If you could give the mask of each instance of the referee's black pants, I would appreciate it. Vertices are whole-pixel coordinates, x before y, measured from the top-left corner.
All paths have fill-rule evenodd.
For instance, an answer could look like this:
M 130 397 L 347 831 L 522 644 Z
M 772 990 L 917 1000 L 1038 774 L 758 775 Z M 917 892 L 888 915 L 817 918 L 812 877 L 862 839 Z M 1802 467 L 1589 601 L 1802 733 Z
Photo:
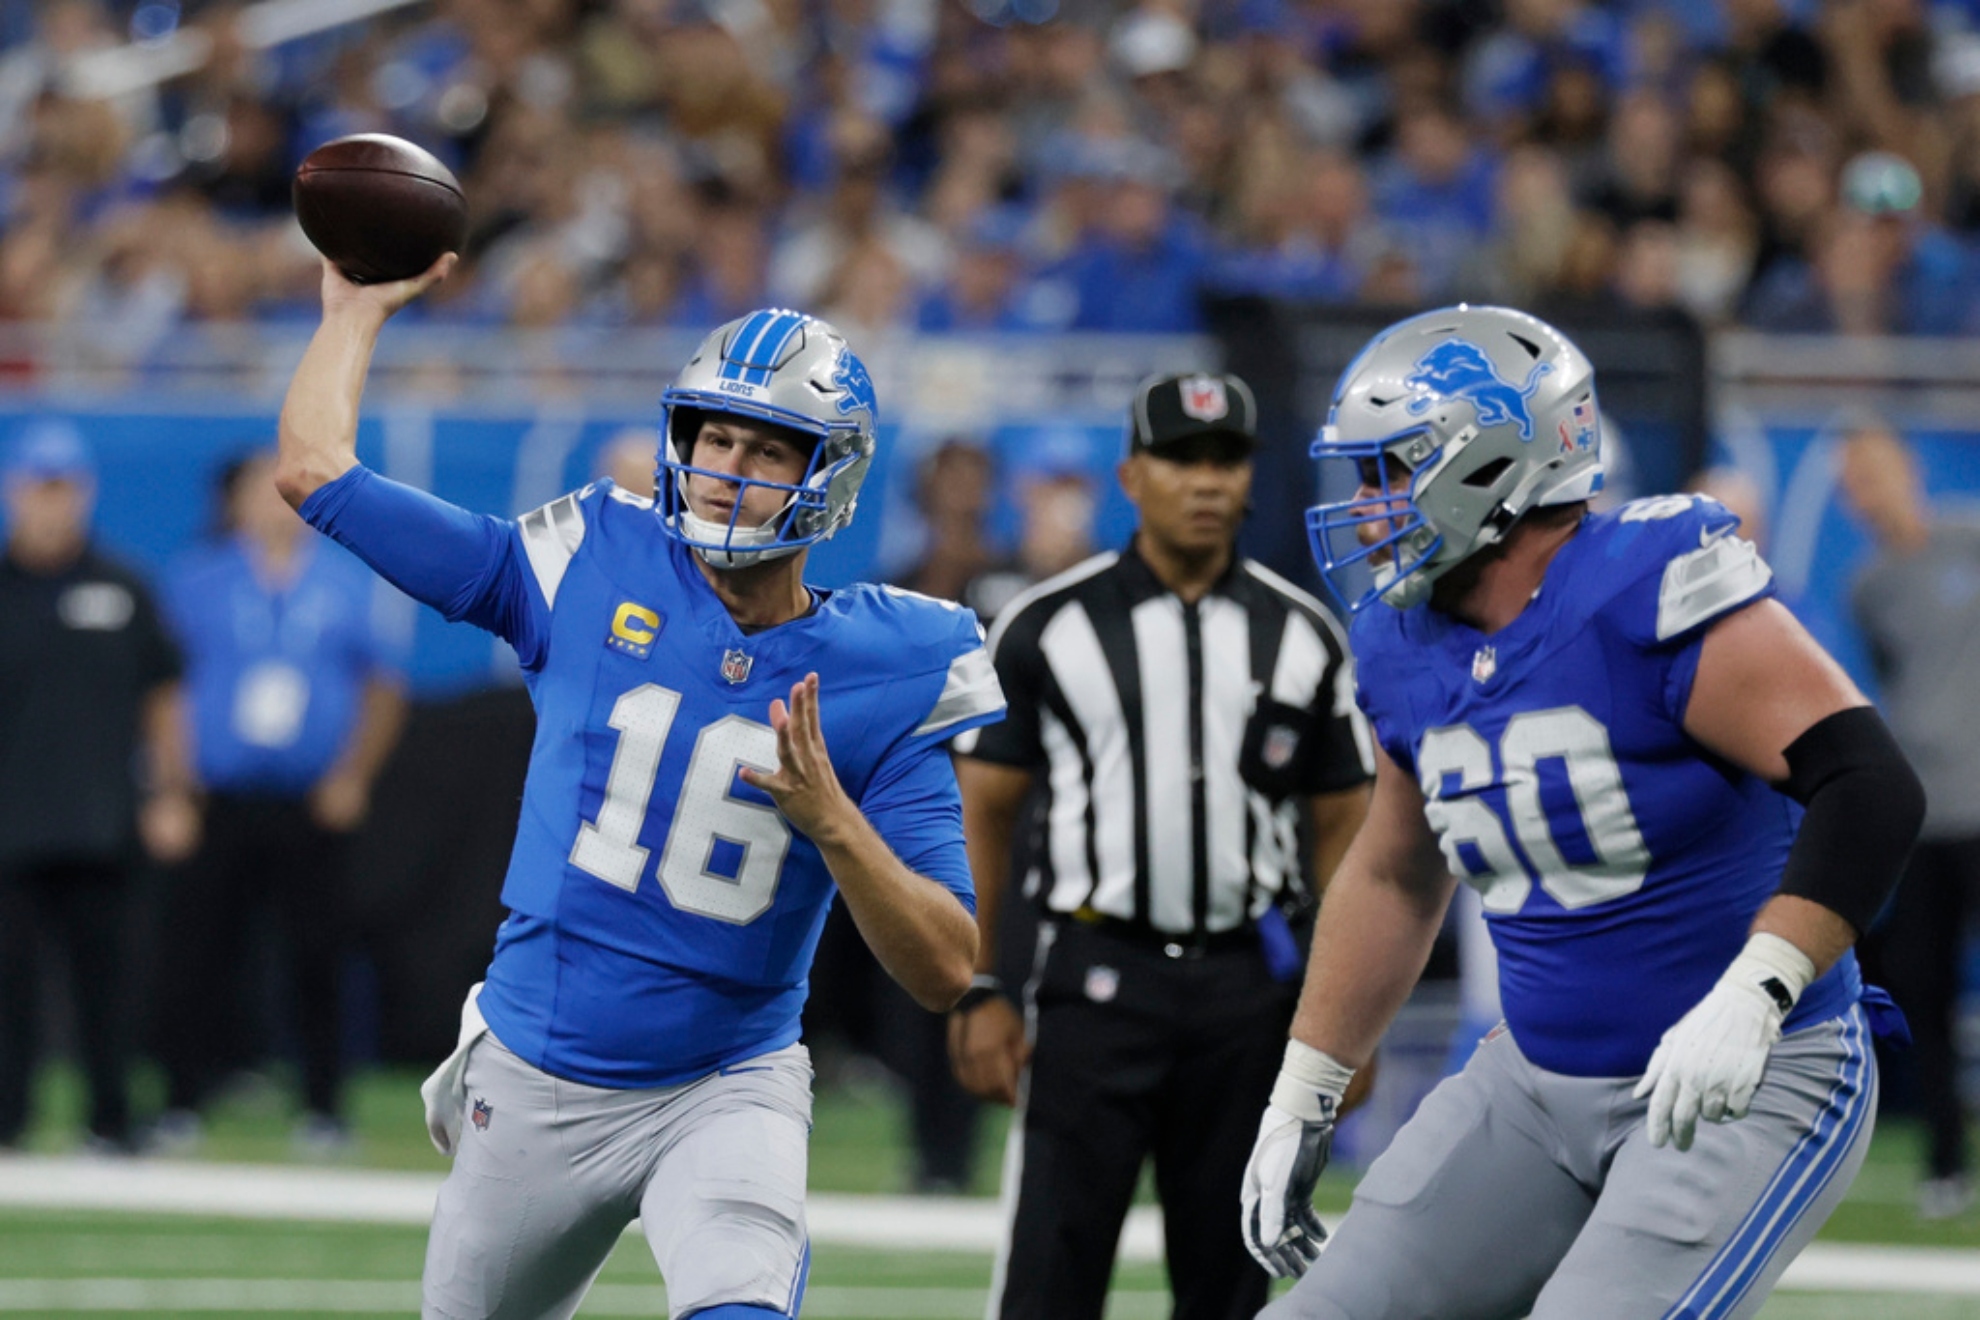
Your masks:
M 1283 1052 L 1298 983 L 1273 981 L 1254 937 L 1227 937 L 1213 950 L 1174 956 L 1152 941 L 1066 919 L 1041 941 L 1041 968 L 1035 970 L 1035 1044 L 1011 1138 L 1018 1192 L 999 1272 L 1001 1320 L 1099 1320 L 1103 1313 L 1121 1228 L 1146 1158 L 1153 1157 L 1176 1320 L 1234 1320 L 1255 1315 L 1267 1299 L 1269 1279 L 1242 1245 L 1239 1210 L 1241 1181 Z
M 351 836 L 317 826 L 304 799 L 215 793 L 208 799 L 201 850 L 182 870 L 165 914 L 156 1049 L 167 1076 L 167 1108 L 196 1110 L 209 1099 L 230 1068 L 252 1061 L 240 1056 L 248 1030 L 243 972 L 256 912 L 272 908 L 282 940 L 291 1023 L 295 1032 L 306 1109 L 318 1115 L 340 1117 L 342 1076 L 342 962 L 347 950 L 347 865 Z
M 1915 1071 L 1919 1102 L 1928 1133 L 1927 1173 L 1935 1179 L 1969 1173 L 1965 1114 L 1959 1087 L 1958 1004 L 1961 987 L 1968 915 L 1980 899 L 1980 836 L 1919 842 L 1887 911 L 1864 944 L 1865 976 L 1887 988 L 1907 1018 L 1914 1041 L 1909 1064 Z

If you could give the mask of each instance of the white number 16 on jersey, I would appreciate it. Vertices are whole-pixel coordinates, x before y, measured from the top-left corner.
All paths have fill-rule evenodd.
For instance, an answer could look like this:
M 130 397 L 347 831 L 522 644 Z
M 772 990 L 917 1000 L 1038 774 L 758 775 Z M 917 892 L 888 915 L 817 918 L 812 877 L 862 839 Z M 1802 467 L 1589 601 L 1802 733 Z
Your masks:
M 1427 822 L 1436 833 L 1450 870 L 1478 888 L 1486 911 L 1509 915 L 1523 908 L 1535 880 L 1566 909 L 1577 909 L 1621 897 L 1641 888 L 1651 860 L 1636 821 L 1605 727 L 1579 706 L 1520 713 L 1509 721 L 1498 743 L 1506 803 L 1514 833 L 1530 867 L 1515 852 L 1497 811 L 1477 793 L 1494 783 L 1492 747 L 1469 723 L 1434 729 L 1424 736 L 1417 757 Z M 1541 799 L 1539 763 L 1551 759 L 1563 762 L 1586 837 L 1598 860 L 1591 866 L 1572 866 L 1561 853 Z M 1485 873 L 1474 875 L 1461 854 L 1467 843 L 1485 863 Z M 1445 781 L 1456 775 L 1460 797 L 1445 797 Z
M 776 734 L 769 726 L 732 714 L 700 729 L 668 829 L 657 878 L 675 907 L 736 924 L 747 923 L 769 909 L 792 837 L 789 825 L 774 807 L 733 797 L 732 789 L 740 765 L 770 771 L 777 766 Z M 569 859 L 572 865 L 629 893 L 636 890 L 650 853 L 638 843 L 666 743 L 679 709 L 681 693 L 646 683 L 619 696 L 607 723 L 620 734 L 608 774 L 605 794 L 595 822 L 582 822 Z M 713 866 L 717 842 L 728 842 L 740 850 L 733 879 Z

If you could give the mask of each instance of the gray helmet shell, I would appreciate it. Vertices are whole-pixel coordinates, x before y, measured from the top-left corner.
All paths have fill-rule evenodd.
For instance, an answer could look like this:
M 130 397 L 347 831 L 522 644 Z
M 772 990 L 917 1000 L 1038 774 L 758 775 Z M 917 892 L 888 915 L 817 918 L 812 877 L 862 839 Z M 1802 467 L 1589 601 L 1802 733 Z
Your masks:
M 1457 305 L 1411 317 L 1379 333 L 1344 373 L 1336 389 L 1327 423 L 1313 449 L 1316 459 L 1377 459 L 1385 474 L 1408 469 L 1410 524 L 1394 539 L 1388 563 L 1376 566 L 1376 589 L 1354 605 L 1357 609 L 1376 596 L 1404 609 L 1427 599 L 1434 580 L 1503 537 L 1519 518 L 1533 508 L 1587 500 L 1602 484 L 1600 421 L 1591 363 L 1578 347 L 1553 326 L 1524 312 L 1502 307 Z M 1340 549 L 1339 538 L 1395 508 L 1391 501 L 1358 497 L 1315 507 L 1307 517 L 1322 570 L 1332 582 L 1336 572 L 1368 556 Z
M 694 547 L 704 560 L 717 568 L 732 568 L 787 555 L 830 536 L 852 520 L 859 490 L 875 450 L 878 411 L 871 376 L 842 334 L 826 321 L 787 309 L 763 309 L 736 319 L 709 333 L 663 397 L 656 508 L 668 533 Z M 740 484 L 769 486 L 789 493 L 785 508 L 762 529 L 707 523 L 694 517 L 684 502 L 684 482 L 692 472 L 693 447 L 703 418 L 713 412 L 786 427 L 815 442 L 807 473 L 796 486 L 740 479 Z

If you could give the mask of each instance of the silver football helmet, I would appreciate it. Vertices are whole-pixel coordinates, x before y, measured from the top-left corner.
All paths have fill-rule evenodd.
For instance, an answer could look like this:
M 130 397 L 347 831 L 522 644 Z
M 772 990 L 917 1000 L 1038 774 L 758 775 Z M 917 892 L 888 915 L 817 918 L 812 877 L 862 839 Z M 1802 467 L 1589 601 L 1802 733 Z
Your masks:
M 839 331 L 822 320 L 784 309 L 765 309 L 727 323 L 707 336 L 662 399 L 662 426 L 656 478 L 656 510 L 667 533 L 689 545 L 712 567 L 727 569 L 785 556 L 831 536 L 852 519 L 858 492 L 874 452 L 878 409 L 871 377 Z M 783 426 L 815 442 L 805 477 L 794 486 L 743 478 L 692 467 L 693 449 L 703 418 L 714 412 Z M 787 493 L 783 508 L 760 528 L 738 525 L 741 495 L 727 523 L 699 519 L 687 505 L 685 482 L 694 474 L 714 476 L 743 487 L 761 486 Z
M 1317 460 L 1349 460 L 1357 465 L 1360 487 L 1352 499 L 1317 504 L 1307 514 L 1309 538 L 1323 577 L 1353 612 L 1379 599 L 1401 609 L 1427 601 L 1435 580 L 1470 556 L 1500 541 L 1519 518 L 1533 508 L 1586 500 L 1602 486 L 1601 429 L 1590 361 L 1561 331 L 1530 315 L 1507 308 L 1459 305 L 1411 317 L 1379 333 L 1346 369 L 1336 388 L 1328 420 L 1310 451 Z M 1374 586 L 1353 597 L 1349 571 L 1361 564 L 1373 570 Z M 1363 545 L 1360 532 L 1372 524 L 1381 531 Z

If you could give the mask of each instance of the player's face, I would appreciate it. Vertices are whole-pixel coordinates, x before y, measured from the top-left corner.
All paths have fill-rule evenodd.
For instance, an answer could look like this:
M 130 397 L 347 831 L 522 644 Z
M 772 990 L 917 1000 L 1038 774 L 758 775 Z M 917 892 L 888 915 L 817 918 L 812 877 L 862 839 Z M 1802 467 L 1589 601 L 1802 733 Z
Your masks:
M 1241 443 L 1199 445 L 1194 441 L 1166 447 L 1161 452 L 1139 451 L 1124 464 L 1121 475 L 1126 492 L 1139 511 L 1143 531 L 1179 554 L 1195 555 L 1217 551 L 1232 543 L 1246 510 L 1253 471 L 1247 448 Z M 1220 437 L 1198 437 L 1215 443 Z
M 695 440 L 690 463 L 696 468 L 755 481 L 795 485 L 804 481 L 810 455 L 780 428 L 743 419 L 704 419 Z M 734 515 L 737 527 L 757 527 L 775 517 L 790 500 L 787 492 L 696 473 L 688 476 L 686 492 L 690 509 L 697 517 L 726 525 Z M 739 514 L 735 511 L 740 491 L 743 506 Z
M 1407 514 L 1412 468 L 1391 455 L 1384 466 L 1372 457 L 1360 460 L 1360 484 L 1355 495 L 1358 501 L 1373 501 L 1364 512 L 1379 515 L 1357 525 L 1356 535 L 1361 544 L 1371 546 L 1403 530 Z M 1385 546 L 1371 553 L 1368 562 L 1372 565 L 1384 564 L 1393 558 L 1394 546 Z M 1388 478 L 1386 487 L 1382 484 L 1384 475 Z

